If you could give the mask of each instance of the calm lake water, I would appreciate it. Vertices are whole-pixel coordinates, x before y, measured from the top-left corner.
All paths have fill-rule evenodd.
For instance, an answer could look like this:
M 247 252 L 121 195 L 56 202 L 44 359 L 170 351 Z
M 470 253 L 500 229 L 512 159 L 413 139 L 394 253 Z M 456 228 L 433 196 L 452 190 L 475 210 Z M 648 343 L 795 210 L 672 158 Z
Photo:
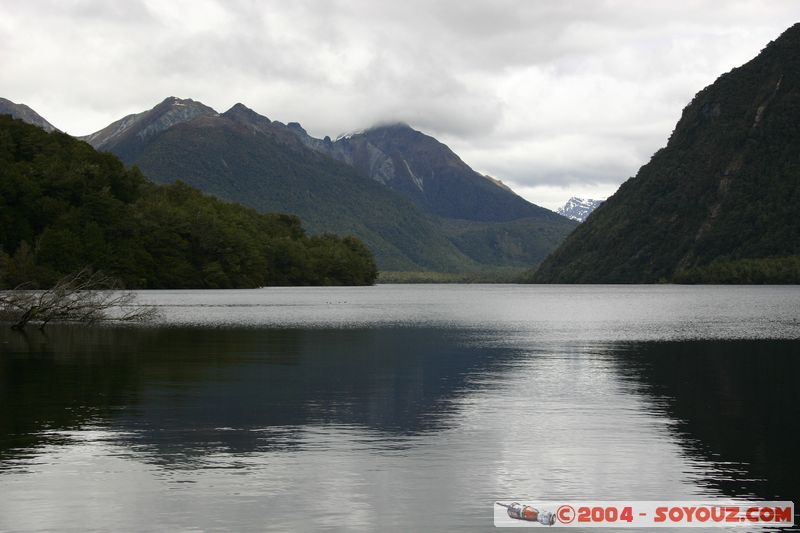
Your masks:
M 48 327 L 44 335 L 32 328 L 25 336 L 0 327 L 0 530 L 22 531 L 338 530 L 485 530 L 491 528 L 496 499 L 685 500 L 730 497 L 800 501 L 800 391 L 800 287 L 385 285 L 361 288 L 275 288 L 247 291 L 185 291 L 141 292 L 140 299 L 160 307 L 163 317 L 155 327 Z

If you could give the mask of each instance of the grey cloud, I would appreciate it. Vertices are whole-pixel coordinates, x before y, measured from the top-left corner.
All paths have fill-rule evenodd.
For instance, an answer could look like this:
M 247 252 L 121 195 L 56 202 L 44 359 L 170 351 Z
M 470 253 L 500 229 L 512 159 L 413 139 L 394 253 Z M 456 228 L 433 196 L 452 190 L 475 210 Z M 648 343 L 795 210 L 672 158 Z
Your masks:
M 690 97 L 723 72 L 749 59 L 799 17 L 800 7 L 795 0 L 721 2 L 717 0 L 675 1 L 588 0 L 549 2 L 525 0 L 409 0 L 389 3 L 370 0 L 293 1 L 215 0 L 88 0 L 24 2 L 0 0 L 5 17 L 0 22 L 0 56 L 5 72 L 0 95 L 32 106 L 57 126 L 78 135 L 97 130 L 123 115 L 149 108 L 168 95 L 195 98 L 222 111 L 239 100 L 275 120 L 301 122 L 313 135 L 324 136 L 367 127 L 374 123 L 401 120 L 442 139 L 475 168 L 524 187 L 562 186 L 566 189 L 598 183 L 619 183 L 634 173 L 665 140 Z
M 130 24 L 138 22 L 155 22 L 144 2 L 137 0 L 127 0 L 123 2 L 113 2 L 101 0 L 38 0 L 34 2 L 21 2 L 14 0 L 2 0 L 0 3 L 3 7 L 5 13 L 10 14 L 11 17 L 24 15 L 39 19 L 56 19 L 67 20 L 119 22 Z

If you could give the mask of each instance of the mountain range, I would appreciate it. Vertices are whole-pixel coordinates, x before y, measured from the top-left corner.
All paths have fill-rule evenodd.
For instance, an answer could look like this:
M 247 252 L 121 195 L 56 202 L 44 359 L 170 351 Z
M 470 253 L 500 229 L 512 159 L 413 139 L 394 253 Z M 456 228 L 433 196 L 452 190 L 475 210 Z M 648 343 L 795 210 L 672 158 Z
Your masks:
M 533 274 L 533 281 L 545 283 L 636 283 L 665 281 L 719 283 L 800 283 L 800 220 L 795 211 L 800 202 L 800 66 L 800 24 L 795 24 L 746 64 L 727 73 L 698 93 L 684 110 L 666 146 L 655 153 L 649 161 L 611 197 L 598 207 Z
M 527 267 L 544 259 L 573 228 L 576 223 L 527 201 L 496 180 L 475 172 L 445 145 L 405 124 L 384 125 L 334 140 L 311 138 L 299 124 L 275 122 L 238 103 L 223 114 L 194 100 L 169 97 L 148 111 L 130 115 L 83 139 L 99 150 L 111 152 L 158 183 L 181 181 L 214 195 L 266 212 L 283 212 L 298 215 L 312 233 L 330 232 L 353 235 L 363 240 L 373 252 L 381 271 L 475 272 Z
M 743 283 L 797 283 L 800 279 L 800 219 L 796 215 L 800 194 L 800 24 L 795 24 L 746 64 L 721 76 L 687 105 L 667 144 L 611 197 L 602 202 L 572 198 L 560 212 L 586 222 L 580 223 L 525 201 L 498 180 L 474 171 L 444 144 L 402 123 L 381 125 L 334 139 L 311 137 L 300 124 L 272 121 L 239 103 L 223 113 L 190 99 L 168 98 L 149 110 L 124 117 L 84 139 L 99 150 L 111 152 L 158 183 L 181 181 L 214 195 L 265 212 L 285 212 L 299 216 L 312 233 L 332 232 L 359 237 L 368 245 L 382 271 L 447 272 L 497 272 L 542 263 L 528 274 L 531 281 L 543 283 L 639 283 L 668 282 Z M 50 130 L 54 127 L 28 107 L 0 99 L 1 110 Z
M 550 211 L 524 200 L 499 181 L 474 171 L 446 146 L 434 138 L 415 130 L 403 123 L 388 124 L 340 137 L 335 141 L 312 138 L 298 123 L 289 123 L 288 127 L 309 148 L 352 166 L 362 174 L 369 177 L 408 198 L 422 210 L 446 218 L 485 221 L 506 221 L 532 217 L 555 220 Z

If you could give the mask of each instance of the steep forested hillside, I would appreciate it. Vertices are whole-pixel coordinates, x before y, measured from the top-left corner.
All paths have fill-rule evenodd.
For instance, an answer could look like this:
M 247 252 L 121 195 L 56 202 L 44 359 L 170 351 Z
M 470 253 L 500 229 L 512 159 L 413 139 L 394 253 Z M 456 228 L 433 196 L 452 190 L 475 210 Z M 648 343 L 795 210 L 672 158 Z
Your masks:
M 742 283 L 800 283 L 800 218 L 797 214 L 800 196 L 800 24 L 794 25 L 750 62 L 720 77 L 715 83 L 701 91 L 685 109 L 666 147 L 658 151 L 644 167 L 603 204 L 540 266 L 532 278 L 535 282 L 655 282 L 660 281 Z
M 50 133 L 3 114 L 0 118 L 0 287 L 12 287 L 24 282 L 44 287 L 64 275 L 88 265 L 120 278 L 128 288 L 222 288 L 296 284 L 371 284 L 377 274 L 373 258 L 365 246 L 355 238 L 330 235 L 307 236 L 298 218 L 289 215 L 265 214 L 209 197 L 182 183 L 162 187 L 146 180 L 137 169 L 126 169 L 114 155 L 96 152 L 91 146 L 59 132 Z

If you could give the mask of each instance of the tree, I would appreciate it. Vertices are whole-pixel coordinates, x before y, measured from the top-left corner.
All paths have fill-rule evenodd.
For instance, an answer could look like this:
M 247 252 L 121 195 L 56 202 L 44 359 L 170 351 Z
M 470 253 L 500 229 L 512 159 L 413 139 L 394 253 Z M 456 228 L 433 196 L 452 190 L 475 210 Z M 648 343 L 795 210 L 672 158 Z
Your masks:
M 135 304 L 136 294 L 129 291 L 120 291 L 118 281 L 99 272 L 93 272 L 87 267 L 78 272 L 60 279 L 52 288 L 45 290 L 26 290 L 24 285 L 12 290 L 0 292 L 0 320 L 12 322 L 12 329 L 22 330 L 30 323 L 38 323 L 41 330 L 52 321 L 89 323 L 90 324 L 103 321 L 147 321 L 157 317 L 157 311 L 154 307 Z

